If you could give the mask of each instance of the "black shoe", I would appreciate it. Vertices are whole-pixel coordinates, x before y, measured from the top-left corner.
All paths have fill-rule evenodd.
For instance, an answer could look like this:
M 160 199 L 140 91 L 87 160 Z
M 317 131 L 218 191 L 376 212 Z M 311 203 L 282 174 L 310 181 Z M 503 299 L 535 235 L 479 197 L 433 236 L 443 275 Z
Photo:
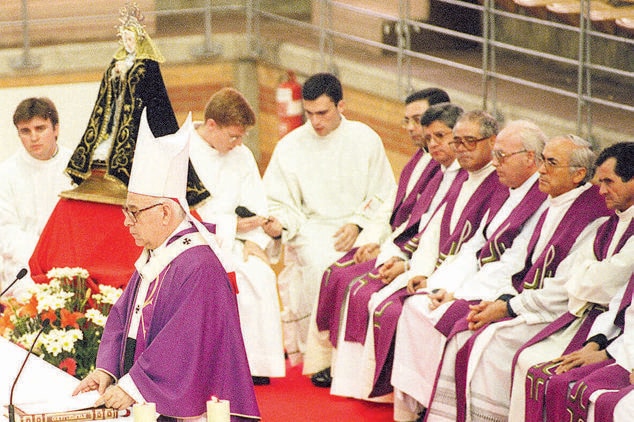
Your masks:
M 269 385 L 270 383 L 270 378 L 268 377 L 256 376 L 252 376 L 253 384 L 256 385 Z
M 423 408 L 418 415 L 418 419 L 417 417 L 416 422 L 422 422 L 424 420 L 427 410 L 426 408 Z
M 326 388 L 330 388 L 332 381 L 331 373 L 330 371 L 330 367 L 316 373 L 311 376 L 311 383 L 317 387 Z

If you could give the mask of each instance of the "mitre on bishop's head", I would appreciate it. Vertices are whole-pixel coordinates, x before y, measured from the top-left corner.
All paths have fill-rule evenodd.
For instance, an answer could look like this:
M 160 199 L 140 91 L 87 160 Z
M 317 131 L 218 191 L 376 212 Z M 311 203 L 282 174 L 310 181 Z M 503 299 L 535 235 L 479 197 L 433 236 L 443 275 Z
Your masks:
M 176 133 L 157 138 L 152 133 L 147 121 L 146 108 L 142 113 L 134 155 L 128 187 L 128 192 L 158 197 L 166 197 L 178 200 L 184 210 L 189 210 L 186 198 L 187 177 L 188 171 L 190 137 L 193 131 L 191 112 L 182 126 Z

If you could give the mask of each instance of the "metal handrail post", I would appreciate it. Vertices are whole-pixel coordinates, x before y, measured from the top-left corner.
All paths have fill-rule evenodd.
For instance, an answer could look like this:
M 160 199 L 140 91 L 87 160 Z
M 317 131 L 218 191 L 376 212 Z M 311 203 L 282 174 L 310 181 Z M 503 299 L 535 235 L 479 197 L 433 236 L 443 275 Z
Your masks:
M 192 52 L 193 55 L 198 58 L 210 58 L 218 56 L 222 53 L 222 47 L 219 45 L 213 43 L 212 36 L 212 6 L 211 4 L 212 0 L 209 0 L 205 8 L 205 14 L 204 21 L 205 33 L 204 38 L 203 45 L 194 48 Z
M 21 56 L 12 61 L 11 67 L 15 69 L 33 69 L 39 67 L 41 63 L 38 59 L 31 54 L 30 45 L 29 21 L 28 6 L 28 0 L 22 0 L 22 7 L 21 11 L 22 19 L 23 45 L 23 52 Z

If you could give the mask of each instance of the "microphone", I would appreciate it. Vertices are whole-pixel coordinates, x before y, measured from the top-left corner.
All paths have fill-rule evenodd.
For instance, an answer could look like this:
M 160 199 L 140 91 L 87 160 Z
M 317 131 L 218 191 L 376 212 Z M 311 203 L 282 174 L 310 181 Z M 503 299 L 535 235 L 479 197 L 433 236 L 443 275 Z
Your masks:
M 243 206 L 240 206 L 236 207 L 235 212 L 238 216 L 242 218 L 246 218 L 255 216 L 257 215 L 247 208 Z
M 42 322 L 42 326 L 37 333 L 19 370 L 12 385 L 10 392 L 9 405 L 8 403 L 9 422 L 15 422 L 15 408 L 13 404 L 13 396 L 15 387 L 28 360 L 40 336 L 45 329 L 50 326 L 50 320 L 46 319 Z M 25 269 L 22 270 L 26 273 Z
M 4 295 L 16 282 L 24 277 L 27 273 L 28 272 L 26 268 L 22 268 L 18 273 L 16 276 L 15 280 L 9 284 L 9 286 L 3 290 L 0 294 L 0 297 Z

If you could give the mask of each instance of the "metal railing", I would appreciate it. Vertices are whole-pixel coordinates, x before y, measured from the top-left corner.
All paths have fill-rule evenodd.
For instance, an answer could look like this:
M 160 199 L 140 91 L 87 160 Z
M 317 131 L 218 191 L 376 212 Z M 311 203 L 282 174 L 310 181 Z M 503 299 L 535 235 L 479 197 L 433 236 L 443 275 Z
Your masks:
M 262 40 L 273 34 L 277 37 L 287 36 L 287 41 L 292 42 L 301 32 L 304 42 L 318 50 L 322 70 L 336 72 L 335 58 L 358 50 L 370 48 L 380 52 L 376 56 L 396 74 L 400 99 L 413 89 L 412 80 L 420 74 L 420 67 L 429 64 L 476 75 L 481 79 L 480 93 L 484 109 L 497 113 L 500 101 L 498 89 L 500 83 L 514 84 L 520 89 L 529 89 L 560 96 L 576 102 L 576 134 L 593 138 L 593 110 L 598 107 L 629 113 L 634 111 L 634 96 L 620 91 L 634 88 L 634 39 L 593 30 L 588 16 L 592 0 L 581 0 L 580 23 L 575 26 L 503 9 L 493 0 L 483 0 L 482 4 L 458 0 L 436 0 L 436 7 L 458 7 L 478 13 L 481 20 L 480 33 L 473 34 L 413 18 L 410 0 L 399 0 L 391 11 L 373 10 L 358 5 L 363 3 L 328 0 L 313 0 L 313 12 L 318 11 L 309 19 L 298 18 L 264 8 L 259 0 L 224 2 L 222 6 L 213 6 L 210 0 L 203 7 L 159 10 L 148 13 L 158 16 L 194 14 L 204 15 L 204 27 L 195 29 L 205 39 L 197 54 L 204 57 L 216 55 L 221 52 L 214 42 L 214 23 L 228 13 L 237 13 L 244 17 L 244 34 L 248 40 L 249 54 L 257 58 L 262 51 Z M 562 34 L 562 39 L 577 40 L 576 52 L 545 51 L 534 46 L 500 35 L 500 30 L 510 25 L 522 25 Z M 569 74 L 567 84 L 549 84 L 511 71 L 500 65 L 500 57 L 509 53 L 527 60 L 537 60 Z M 477 50 L 478 60 L 458 60 L 445 50 L 421 49 L 414 45 L 413 38 L 424 31 L 475 45 L 470 54 Z M 384 27 L 392 26 L 396 37 L 392 42 L 356 34 L 343 28 L 337 20 L 346 14 L 381 22 Z M 0 22 L 0 28 L 21 25 L 23 34 L 22 53 L 15 66 L 32 67 L 37 66 L 37 60 L 31 53 L 30 27 L 65 19 L 30 19 L 27 12 L 28 0 L 21 0 L 24 8 L 21 22 Z M 607 45 L 615 50 L 615 57 L 626 57 L 625 65 L 617 65 L 609 61 L 594 61 L 593 47 Z M 618 80 L 619 92 L 610 92 L 610 83 Z M 599 85 L 606 87 L 598 94 L 595 88 Z M 346 48 L 337 47 L 340 42 L 346 42 Z M 105 16 L 93 16 L 95 20 Z

